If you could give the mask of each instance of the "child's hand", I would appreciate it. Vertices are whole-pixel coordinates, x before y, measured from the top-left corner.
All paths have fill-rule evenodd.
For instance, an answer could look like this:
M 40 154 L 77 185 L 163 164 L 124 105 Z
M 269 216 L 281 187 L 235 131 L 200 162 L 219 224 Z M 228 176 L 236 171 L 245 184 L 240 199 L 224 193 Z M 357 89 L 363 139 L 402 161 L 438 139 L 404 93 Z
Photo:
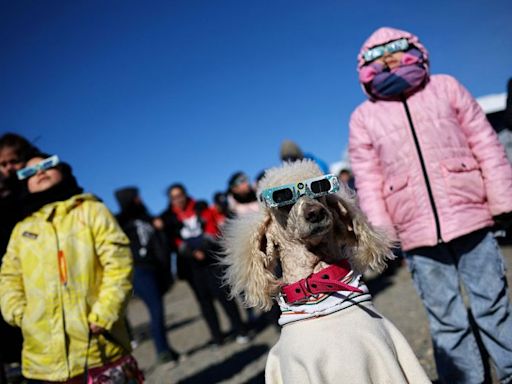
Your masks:
M 205 259 L 205 255 L 204 251 L 200 250 L 196 250 L 194 251 L 193 252 L 193 257 L 198 261 L 203 261 Z
M 94 334 L 96 335 L 105 332 L 105 330 L 104 328 L 97 325 L 98 324 L 91 323 L 90 326 L 90 331 Z

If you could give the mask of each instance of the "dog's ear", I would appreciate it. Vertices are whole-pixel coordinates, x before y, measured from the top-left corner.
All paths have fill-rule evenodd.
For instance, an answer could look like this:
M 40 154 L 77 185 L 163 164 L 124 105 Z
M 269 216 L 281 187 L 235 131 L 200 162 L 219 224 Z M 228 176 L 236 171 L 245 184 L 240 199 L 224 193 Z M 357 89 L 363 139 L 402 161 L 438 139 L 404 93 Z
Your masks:
M 351 247 L 350 260 L 352 267 L 357 271 L 362 273 L 370 268 L 380 273 L 387 265 L 387 261 L 395 258 L 391 250 L 394 245 L 393 241 L 381 230 L 373 227 L 368 221 L 366 217 L 357 204 L 355 194 L 349 190 L 342 189 L 336 194 L 327 196 L 328 205 L 332 209 L 336 207 L 338 215 L 345 226 L 345 230 L 340 233 L 343 238 L 343 242 L 346 246 Z
M 224 283 L 230 287 L 231 297 L 241 296 L 244 304 L 249 307 L 258 307 L 264 310 L 269 310 L 272 305 L 272 299 L 279 290 L 280 284 L 273 272 L 276 266 L 278 250 L 267 231 L 272 221 L 271 216 L 266 212 L 260 213 L 248 214 L 228 222 L 223 231 L 222 243 L 224 250 L 224 256 L 220 262 L 226 267 L 223 278 Z

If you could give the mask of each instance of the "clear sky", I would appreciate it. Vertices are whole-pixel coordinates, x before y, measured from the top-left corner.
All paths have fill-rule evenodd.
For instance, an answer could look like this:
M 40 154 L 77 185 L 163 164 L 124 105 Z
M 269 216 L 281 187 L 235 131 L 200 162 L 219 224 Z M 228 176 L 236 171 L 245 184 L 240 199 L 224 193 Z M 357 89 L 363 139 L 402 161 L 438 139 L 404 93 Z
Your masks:
M 279 147 L 282 139 L 293 139 L 305 151 L 313 153 L 329 163 L 339 161 L 347 144 L 350 112 L 365 99 L 357 80 L 356 56 L 363 41 L 378 27 L 389 26 L 408 30 L 418 35 L 430 53 L 432 72 L 453 74 L 476 96 L 504 92 L 508 78 L 512 76 L 512 0 L 413 1 L 291 0 L 166 0 L 158 1 L 106 0 L 1 0 L 0 5 L 0 132 L 12 131 L 25 135 L 47 153 L 55 153 L 72 165 L 80 184 L 103 199 L 112 210 L 117 210 L 112 191 L 121 186 L 136 185 L 153 214 L 162 211 L 166 204 L 165 188 L 177 180 L 187 186 L 191 195 L 210 200 L 213 192 L 225 188 L 228 177 L 235 171 L 244 170 L 253 178 L 263 169 L 279 163 Z

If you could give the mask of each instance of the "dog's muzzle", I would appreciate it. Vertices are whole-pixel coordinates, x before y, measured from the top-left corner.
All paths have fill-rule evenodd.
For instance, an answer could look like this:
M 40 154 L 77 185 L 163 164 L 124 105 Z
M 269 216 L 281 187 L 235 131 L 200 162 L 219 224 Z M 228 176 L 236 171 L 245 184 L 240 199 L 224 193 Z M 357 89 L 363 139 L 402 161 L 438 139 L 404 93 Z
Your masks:
M 324 207 L 320 205 L 307 204 L 304 208 L 303 213 L 304 213 L 304 217 L 307 222 L 316 224 L 322 221 L 326 218 L 327 213 Z

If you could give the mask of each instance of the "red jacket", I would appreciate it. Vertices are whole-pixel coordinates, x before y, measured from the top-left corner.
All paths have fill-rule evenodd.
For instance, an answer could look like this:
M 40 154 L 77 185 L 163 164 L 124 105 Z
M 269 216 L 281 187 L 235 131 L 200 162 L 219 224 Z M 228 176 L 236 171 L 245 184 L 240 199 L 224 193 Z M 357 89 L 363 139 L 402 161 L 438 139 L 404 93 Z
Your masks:
M 183 241 L 189 238 L 196 237 L 205 234 L 216 237 L 218 233 L 218 229 L 214 214 L 214 213 L 210 207 L 206 207 L 199 212 L 196 208 L 196 203 L 194 199 L 189 198 L 184 209 L 180 209 L 174 206 L 170 207 L 178 220 L 182 225 L 180 232 L 180 237 L 175 237 L 174 241 L 176 246 L 179 247 Z

